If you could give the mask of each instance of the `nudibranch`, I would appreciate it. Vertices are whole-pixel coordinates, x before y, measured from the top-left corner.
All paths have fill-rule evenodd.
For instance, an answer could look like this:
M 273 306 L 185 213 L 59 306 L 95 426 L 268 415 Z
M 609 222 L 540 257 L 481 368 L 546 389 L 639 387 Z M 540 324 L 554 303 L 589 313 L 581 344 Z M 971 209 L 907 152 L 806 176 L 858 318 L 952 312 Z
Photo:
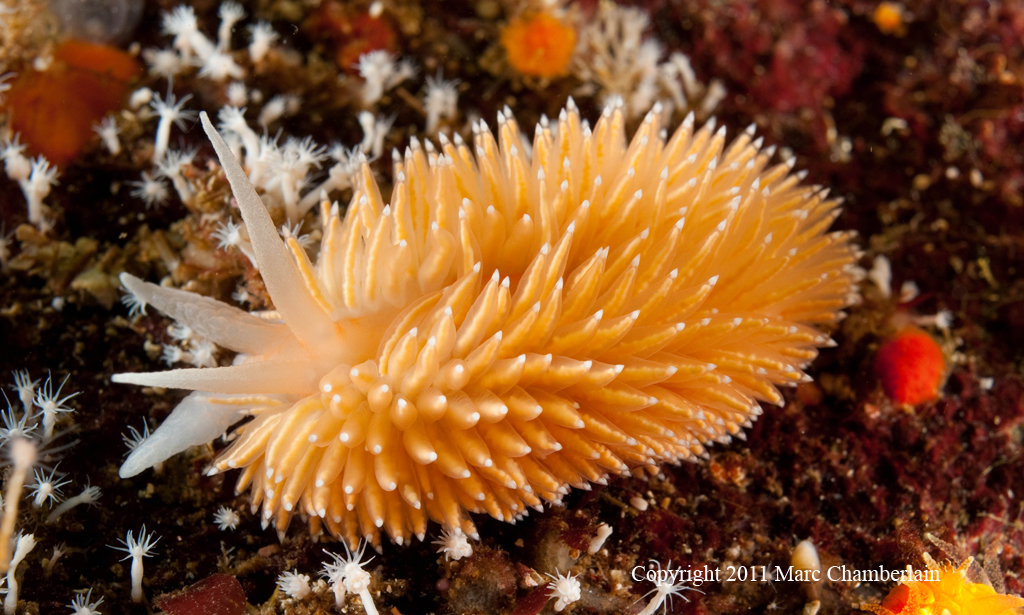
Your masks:
M 321 205 L 322 241 L 314 263 L 293 236 L 283 240 L 241 166 L 205 115 L 201 117 L 243 215 L 257 264 L 275 308 L 274 319 L 264 318 L 208 298 L 122 276 L 129 292 L 217 344 L 240 354 L 231 366 L 114 375 L 114 382 L 192 390 L 160 428 L 128 457 L 120 474 L 129 477 L 193 444 L 209 442 L 246 417 L 209 472 L 239 469 L 238 490 L 251 489 L 253 505 L 282 535 L 297 512 L 316 534 L 326 530 L 354 545 L 363 537 L 378 544 L 382 529 L 398 544 L 425 535 L 428 519 L 475 537 L 470 511 L 512 522 L 569 492 L 641 466 L 701 458 L 711 442 L 728 442 L 762 413 L 760 402 L 783 404 L 778 387 L 809 380 L 803 370 L 831 340 L 824 332 L 857 297 L 857 252 L 850 232 L 828 232 L 840 211 L 825 189 L 802 185 L 792 159 L 778 164 L 751 127 L 727 144 L 725 128 L 697 127 L 691 114 L 669 137 L 655 107 L 629 140 L 621 100 L 609 105 L 592 129 L 571 100 L 555 122 L 542 118 L 530 146 L 508 109 L 498 114 L 497 139 L 482 120 L 474 125 L 473 143 L 441 137 L 439 147 L 414 141 L 394 162 L 395 185 L 386 202 L 368 164 L 361 164 L 349 208 Z

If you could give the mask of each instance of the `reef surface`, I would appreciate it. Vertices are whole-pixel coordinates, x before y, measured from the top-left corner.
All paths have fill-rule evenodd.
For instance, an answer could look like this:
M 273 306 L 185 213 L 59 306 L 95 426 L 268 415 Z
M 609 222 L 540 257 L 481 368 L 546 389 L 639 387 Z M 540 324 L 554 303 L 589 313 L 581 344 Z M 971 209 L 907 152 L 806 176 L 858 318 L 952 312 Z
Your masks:
M 809 538 L 823 565 L 860 569 L 922 567 L 921 551 L 956 559 L 924 538 L 932 533 L 1001 572 L 1008 593 L 1024 594 L 1024 463 L 1021 428 L 1024 417 L 1024 158 L 1018 145 L 1024 137 L 1024 9 L 981 2 L 920 2 L 911 8 L 892 3 L 767 0 L 722 3 L 658 0 L 631 4 L 649 18 L 641 39 L 660 41 L 660 63 L 677 51 L 688 56 L 698 82 L 683 85 L 699 116 L 715 116 L 733 135 L 754 122 L 758 133 L 846 203 L 835 227 L 859 232 L 865 270 L 878 273 L 877 256 L 887 259 L 892 276 L 871 275 L 862 284 L 863 303 L 853 307 L 809 372 L 815 381 L 787 391 L 785 408 L 768 408 L 742 440 L 710 448 L 710 460 L 614 480 L 512 526 L 481 516 L 472 557 L 448 562 L 430 543 L 441 529 L 432 524 L 426 542 L 400 547 L 388 543 L 368 566 L 376 609 L 387 614 L 474 613 L 527 615 L 551 610 L 544 574 L 578 572 L 583 596 L 568 608 L 575 613 L 637 613 L 652 583 L 631 579 L 633 568 L 650 563 L 717 570 L 725 580 L 731 567 L 788 568 L 795 544 Z M 157 426 L 183 395 L 110 384 L 110 373 L 159 370 L 170 321 L 154 311 L 132 317 L 120 303 L 116 275 L 126 271 L 220 298 L 240 293 L 249 309 L 265 308 L 259 276 L 241 251 L 219 248 L 214 221 L 226 215 L 226 184 L 196 123 L 172 131 L 171 148 L 200 148 L 185 177 L 197 191 L 188 204 L 173 191 L 159 209 L 129 195 L 129 184 L 150 166 L 156 122 L 125 108 L 118 120 L 123 153 L 114 155 L 96 138 L 60 167 L 60 180 L 45 199 L 52 229 L 30 224 L 20 184 L 0 174 L 0 210 L 7 235 L 0 281 L 0 376 L 16 409 L 12 371 L 68 380 L 74 412 L 58 424 L 77 445 L 63 452 L 58 470 L 74 482 L 63 489 L 70 497 L 90 483 L 104 492 L 96 506 L 75 508 L 53 523 L 23 498 L 18 526 L 40 542 L 20 566 L 20 613 L 64 613 L 76 592 L 90 588 L 101 612 L 150 613 L 159 598 L 220 572 L 237 577 L 252 613 L 336 612 L 334 593 L 316 584 L 307 598 L 291 599 L 276 586 L 280 573 L 295 570 L 316 579 L 332 543 L 314 541 L 296 520 L 282 543 L 249 512 L 248 494 L 234 495 L 235 475 L 205 477 L 202 472 L 222 442 L 193 450 L 131 480 L 117 478 L 127 427 Z M 596 118 L 619 82 L 599 80 L 577 57 L 556 76 L 523 76 L 507 58 L 500 33 L 512 21 L 546 9 L 496 0 L 465 2 L 302 3 L 280 0 L 244 4 L 247 16 L 232 37 L 240 55 L 249 41 L 244 25 L 267 19 L 281 38 L 260 62 L 241 61 L 248 96 L 300 95 L 299 107 L 269 121 L 269 132 L 355 146 L 366 138 L 359 110 L 394 117 L 376 173 L 389 182 L 388 149 L 431 136 L 424 75 L 457 81 L 458 111 L 438 119 L 442 131 L 467 133 L 472 117 L 491 119 L 507 104 L 524 127 L 559 111 L 571 94 L 585 117 Z M 801 612 L 814 598 L 830 613 L 848 613 L 884 597 L 892 584 L 844 582 L 803 583 L 774 578 L 703 582 L 667 613 Z M 906 320 L 944 312 L 952 320 L 923 326 L 943 348 L 949 373 L 934 399 L 909 408 L 886 397 L 875 371 L 875 355 Z M 46 5 L 18 3 L 4 47 L 6 70 L 22 72 L 60 46 L 59 26 L 47 23 Z M 131 78 L 129 90 L 168 88 L 141 50 L 169 47 L 160 21 L 176 4 L 147 2 L 139 25 L 122 48 L 150 72 Z M 356 63 L 361 54 L 383 48 L 416 64 L 418 74 L 388 89 L 368 107 Z M 130 601 L 129 563 L 110 546 L 143 524 L 162 538 L 145 565 L 145 604 Z M 194 96 L 188 108 L 215 111 L 228 101 L 227 85 L 186 69 L 173 81 L 176 94 Z M 604 5 L 586 2 L 557 7 L 557 18 L 579 32 Z M 203 32 L 215 37 L 218 5 L 200 0 L 192 4 Z M 213 518 L 222 505 L 240 512 L 238 528 L 221 531 Z M 597 554 L 586 553 L 600 523 L 614 530 Z M 50 566 L 53 547 L 63 543 L 67 553 Z M 348 595 L 347 612 L 361 612 L 358 597 Z

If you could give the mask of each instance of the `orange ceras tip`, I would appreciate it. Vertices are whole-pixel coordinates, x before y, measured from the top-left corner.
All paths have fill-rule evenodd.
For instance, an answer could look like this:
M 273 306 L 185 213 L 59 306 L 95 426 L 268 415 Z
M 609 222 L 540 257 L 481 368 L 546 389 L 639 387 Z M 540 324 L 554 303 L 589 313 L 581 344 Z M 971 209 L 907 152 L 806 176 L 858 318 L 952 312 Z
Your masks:
M 902 329 L 884 343 L 878 351 L 875 362 L 875 369 L 886 393 L 895 403 L 914 405 L 937 398 L 946 370 L 945 358 L 941 348 L 932 336 L 917 327 L 909 326 Z
M 576 33 L 573 27 L 546 13 L 542 13 L 531 16 L 515 18 L 502 32 L 501 41 L 504 47 L 510 64 L 522 74 L 539 77 L 554 77 L 563 75 L 567 72 L 570 60 L 576 41 Z
M 927 570 L 913 570 L 909 565 L 905 576 L 897 586 L 893 588 L 880 605 L 863 605 L 861 609 L 881 615 L 941 615 L 945 613 L 958 613 L 974 615 L 996 615 L 1012 613 L 1024 605 L 1024 598 L 1010 594 L 999 594 L 990 585 L 970 582 L 967 578 L 967 572 L 974 560 L 970 556 L 956 568 L 948 564 L 939 565 L 929 560 Z

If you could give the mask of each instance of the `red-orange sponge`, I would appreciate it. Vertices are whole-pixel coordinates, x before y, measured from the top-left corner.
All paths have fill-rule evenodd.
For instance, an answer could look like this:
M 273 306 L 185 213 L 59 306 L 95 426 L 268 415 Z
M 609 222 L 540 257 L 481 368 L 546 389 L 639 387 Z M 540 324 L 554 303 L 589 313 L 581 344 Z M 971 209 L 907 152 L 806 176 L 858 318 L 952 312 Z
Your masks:
M 509 63 L 521 74 L 547 78 L 561 76 L 568 72 L 569 64 L 576 41 L 576 33 L 573 27 L 546 13 L 542 13 L 526 18 L 520 17 L 513 20 L 502 32 L 501 41 L 505 49 Z
M 106 115 L 121 108 L 130 82 L 142 74 L 142 68 L 132 56 L 116 48 L 81 41 L 67 40 L 55 49 L 51 66 L 46 71 L 22 70 L 12 84 L 7 96 L 6 109 L 10 115 L 11 127 L 29 147 L 30 154 L 43 154 L 52 164 L 63 166 L 73 161 L 95 136 L 92 126 Z
M 969 557 L 955 569 L 948 564 L 940 565 L 930 562 L 927 570 L 913 570 L 909 567 L 905 576 L 880 605 L 862 605 L 862 610 L 882 615 L 942 615 L 948 613 L 967 615 L 1011 615 L 1024 605 L 1024 598 L 1010 594 L 999 594 L 989 585 L 971 582 L 967 578 L 967 571 L 974 559 Z
M 896 403 L 914 405 L 937 398 L 946 372 L 945 357 L 940 347 L 931 335 L 915 327 L 905 327 L 882 345 L 876 356 L 875 369 L 887 395 Z

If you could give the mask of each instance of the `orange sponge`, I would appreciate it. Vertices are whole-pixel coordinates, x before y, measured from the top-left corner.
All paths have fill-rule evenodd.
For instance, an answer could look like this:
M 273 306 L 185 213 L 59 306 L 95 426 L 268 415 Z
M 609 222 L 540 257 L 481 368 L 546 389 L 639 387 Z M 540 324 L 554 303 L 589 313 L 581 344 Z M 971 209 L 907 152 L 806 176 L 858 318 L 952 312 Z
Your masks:
M 902 329 L 882 345 L 877 354 L 875 362 L 875 368 L 886 394 L 895 402 L 902 404 L 915 405 L 937 398 L 941 385 L 946 373 L 945 357 L 939 345 L 931 335 L 916 327 L 909 326 Z
M 554 77 L 566 74 L 576 41 L 576 33 L 573 27 L 546 13 L 540 13 L 532 16 L 515 18 L 502 32 L 501 41 L 506 51 L 509 63 L 521 74 L 540 77 Z
M 971 582 L 967 578 L 967 571 L 974 559 L 969 558 L 956 567 L 929 563 L 928 569 L 914 571 L 908 567 L 907 578 L 901 581 L 879 605 L 864 605 L 861 609 L 881 615 L 941 615 L 945 613 L 955 613 L 968 615 L 1010 615 L 1024 605 L 1024 598 L 1010 594 L 999 594 L 989 585 Z
M 11 116 L 11 127 L 28 145 L 31 152 L 43 155 L 54 164 L 62 166 L 72 161 L 94 137 L 93 126 L 109 113 L 121 109 L 130 80 L 142 75 L 142 68 L 134 58 L 116 48 L 79 41 L 69 40 L 55 49 L 52 67 L 45 71 L 23 70 L 14 82 L 7 96 L 7 109 Z

